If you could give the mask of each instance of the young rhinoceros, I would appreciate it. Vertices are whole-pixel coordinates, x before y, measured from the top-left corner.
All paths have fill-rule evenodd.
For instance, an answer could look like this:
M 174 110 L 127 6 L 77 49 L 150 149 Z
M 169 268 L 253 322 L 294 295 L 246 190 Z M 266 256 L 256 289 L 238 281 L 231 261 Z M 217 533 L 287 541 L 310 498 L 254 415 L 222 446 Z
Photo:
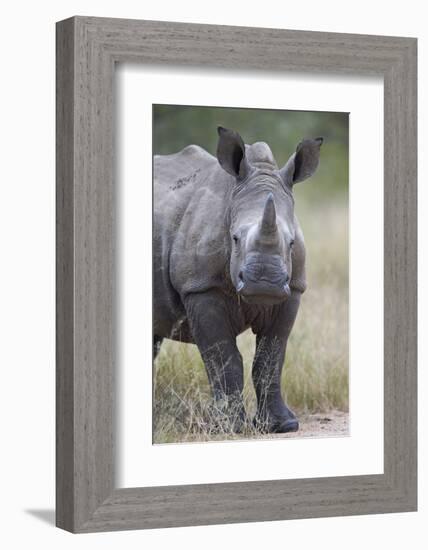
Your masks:
M 203 358 L 215 400 L 227 411 L 233 411 L 236 431 L 245 415 L 242 399 L 243 383 L 243 362 L 236 344 L 236 337 L 250 327 L 256 335 L 256 352 L 251 372 L 257 397 L 257 412 L 254 422 L 263 430 L 273 432 L 298 431 L 298 420 L 281 397 L 281 376 L 287 342 L 299 308 L 300 298 L 306 287 L 305 274 L 305 251 L 302 233 L 294 212 L 293 185 L 312 176 L 318 165 L 322 138 L 303 140 L 283 168 L 279 170 L 268 144 L 261 142 L 246 146 L 238 132 L 218 127 L 217 159 L 198 146 L 190 145 L 178 153 L 154 158 L 154 348 L 156 354 L 164 337 L 197 345 Z

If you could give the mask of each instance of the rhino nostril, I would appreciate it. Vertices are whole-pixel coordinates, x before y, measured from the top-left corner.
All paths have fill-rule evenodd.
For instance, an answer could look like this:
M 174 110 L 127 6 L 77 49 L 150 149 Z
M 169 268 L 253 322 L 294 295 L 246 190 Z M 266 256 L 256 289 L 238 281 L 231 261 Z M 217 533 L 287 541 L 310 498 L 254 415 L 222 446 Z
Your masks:
M 238 274 L 238 279 L 237 290 L 239 294 L 244 288 L 245 284 L 243 278 L 243 272 L 241 269 Z

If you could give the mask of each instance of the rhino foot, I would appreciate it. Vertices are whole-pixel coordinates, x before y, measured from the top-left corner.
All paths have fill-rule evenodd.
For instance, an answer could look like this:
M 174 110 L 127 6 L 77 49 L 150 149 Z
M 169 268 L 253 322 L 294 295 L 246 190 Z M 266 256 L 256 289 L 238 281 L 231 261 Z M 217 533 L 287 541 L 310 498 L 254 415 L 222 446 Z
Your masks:
M 270 416 L 267 418 L 261 418 L 257 416 L 254 419 L 254 425 L 260 432 L 265 433 L 283 433 L 294 432 L 298 431 L 299 427 L 299 423 L 297 418 L 293 415 L 292 417 L 288 416 L 279 418 Z
M 297 419 L 288 419 L 288 420 L 278 423 L 273 424 L 271 428 L 270 433 L 283 433 L 294 432 L 298 431 L 299 427 L 299 424 Z

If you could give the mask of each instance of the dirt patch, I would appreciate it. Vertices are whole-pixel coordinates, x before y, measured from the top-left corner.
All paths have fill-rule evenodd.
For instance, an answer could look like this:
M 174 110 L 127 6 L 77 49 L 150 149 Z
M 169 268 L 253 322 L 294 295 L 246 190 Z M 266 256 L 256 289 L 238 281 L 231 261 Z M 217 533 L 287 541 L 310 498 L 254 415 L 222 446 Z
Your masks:
M 349 413 L 335 410 L 326 413 L 303 415 L 299 416 L 299 431 L 297 432 L 285 434 L 279 434 L 273 437 L 302 438 L 303 437 L 341 437 L 349 435 Z M 272 437 L 272 435 L 271 435 L 266 437 Z

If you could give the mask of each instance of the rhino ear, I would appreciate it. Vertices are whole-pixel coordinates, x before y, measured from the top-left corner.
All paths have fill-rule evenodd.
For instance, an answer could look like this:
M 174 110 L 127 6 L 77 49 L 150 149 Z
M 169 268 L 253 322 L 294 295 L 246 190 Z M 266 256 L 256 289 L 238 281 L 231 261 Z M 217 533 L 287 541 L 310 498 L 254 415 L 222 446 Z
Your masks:
M 318 167 L 320 155 L 320 148 L 323 142 L 322 136 L 314 139 L 306 139 L 299 143 L 294 154 L 290 158 L 285 165 L 280 171 L 281 176 L 283 180 L 287 185 L 292 186 L 296 183 L 303 181 L 313 175 Z
M 219 126 L 217 129 L 219 137 L 217 149 L 217 158 L 220 164 L 225 171 L 236 178 L 243 179 L 249 174 L 249 165 L 245 155 L 245 145 L 240 135 L 235 131 Z

